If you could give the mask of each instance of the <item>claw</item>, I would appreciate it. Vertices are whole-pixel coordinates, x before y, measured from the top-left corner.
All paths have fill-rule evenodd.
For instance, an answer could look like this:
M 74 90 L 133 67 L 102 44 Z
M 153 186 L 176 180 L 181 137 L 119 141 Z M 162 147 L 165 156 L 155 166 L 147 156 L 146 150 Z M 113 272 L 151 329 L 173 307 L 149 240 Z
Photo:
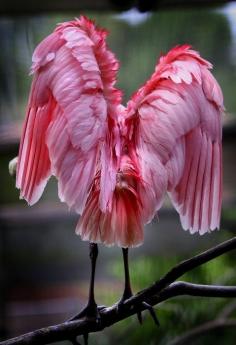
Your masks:
M 137 317 L 140 324 L 141 326 L 143 322 L 142 316 L 142 313 L 141 312 L 137 312 Z
M 119 302 L 117 304 L 117 312 L 123 308 L 125 309 L 125 307 L 127 308 L 124 303 L 127 299 L 133 296 L 132 289 L 131 289 L 129 272 L 128 257 L 128 248 L 122 248 L 123 258 L 124 263 L 125 283 L 123 295 Z M 152 318 L 157 326 L 161 325 L 160 324 L 158 320 L 154 310 L 152 306 L 146 302 L 143 301 L 138 304 L 142 307 L 143 307 L 148 310 Z M 137 311 L 137 317 L 140 324 L 142 325 L 142 313 L 141 311 Z
M 100 311 L 107 307 L 103 306 L 97 306 L 96 303 L 92 303 L 94 304 L 89 304 L 78 314 L 69 319 L 68 322 L 80 319 L 93 319 L 97 322 L 95 323 L 99 323 L 101 322 L 101 318 Z M 84 345 L 88 345 L 88 339 L 89 335 L 88 333 L 84 333 L 83 336 L 84 341 Z M 71 341 L 73 345 L 80 345 L 80 344 L 75 337 L 74 339 L 71 340 Z
M 117 312 L 121 311 L 121 310 L 126 308 L 126 306 L 124 304 L 125 300 L 126 300 L 134 295 L 132 294 L 131 290 L 129 293 L 125 292 L 122 297 L 117 304 Z M 137 312 L 138 323 L 139 322 L 141 326 L 142 324 L 142 314 L 141 312 Z
M 142 304 L 146 309 L 148 309 L 149 312 L 154 322 L 157 326 L 160 326 L 160 323 L 157 317 L 154 309 L 151 305 L 146 302 L 143 301 Z
M 100 311 L 107 307 L 103 306 L 98 306 L 95 304 L 88 304 L 80 313 L 74 316 L 68 320 L 69 322 L 72 321 L 80 319 L 95 319 L 97 323 L 100 323 L 101 319 Z
M 144 301 L 140 304 L 148 310 L 154 322 L 157 326 L 160 326 L 160 323 L 157 317 L 154 309 L 151 305 Z M 118 312 L 123 309 L 121 308 L 126 308 L 125 304 L 124 303 L 126 299 L 121 298 L 121 299 L 117 304 L 117 310 Z M 137 313 L 137 317 L 140 324 L 141 326 L 143 322 L 142 313 L 143 312 L 139 311 Z M 127 297 L 128 298 L 132 296 Z
M 133 296 L 132 291 L 130 290 L 125 290 L 122 297 L 121 298 L 117 303 L 117 310 L 118 312 L 122 310 L 123 308 L 123 311 L 126 307 L 124 303 L 126 300 Z

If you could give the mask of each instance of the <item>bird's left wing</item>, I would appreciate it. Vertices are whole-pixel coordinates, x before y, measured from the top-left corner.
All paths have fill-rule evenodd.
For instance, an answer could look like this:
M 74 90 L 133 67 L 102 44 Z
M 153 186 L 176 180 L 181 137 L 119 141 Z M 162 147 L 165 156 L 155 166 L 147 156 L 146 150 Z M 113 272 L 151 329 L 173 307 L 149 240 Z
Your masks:
M 58 178 L 59 197 L 78 212 L 82 212 L 94 178 L 100 178 L 100 209 L 106 209 L 115 181 L 115 169 L 112 157 L 113 152 L 117 143 L 116 133 L 116 108 L 120 103 L 121 96 L 119 91 L 113 87 L 115 82 L 118 63 L 113 54 L 108 49 L 106 45 L 106 32 L 95 27 L 95 25 L 85 17 L 69 22 L 60 24 L 54 32 L 40 43 L 34 52 L 32 70 L 34 74 L 29 101 L 27 115 L 21 141 L 17 172 L 17 187 L 21 189 L 21 196 L 31 204 L 35 203 L 40 197 L 49 177 L 53 174 Z
M 221 91 L 219 86 L 209 70 L 211 65 L 188 46 L 181 46 L 173 49 L 166 55 L 161 58 L 151 79 L 136 93 L 128 104 L 126 124 L 130 141 L 135 143 L 137 157 L 140 167 L 143 182 L 140 188 L 140 194 L 144 211 L 144 222 L 150 221 L 161 205 L 166 191 L 168 191 L 175 207 L 179 213 L 183 228 L 194 232 L 199 231 L 201 234 L 219 227 L 222 194 L 221 121 L 223 109 L 223 100 Z

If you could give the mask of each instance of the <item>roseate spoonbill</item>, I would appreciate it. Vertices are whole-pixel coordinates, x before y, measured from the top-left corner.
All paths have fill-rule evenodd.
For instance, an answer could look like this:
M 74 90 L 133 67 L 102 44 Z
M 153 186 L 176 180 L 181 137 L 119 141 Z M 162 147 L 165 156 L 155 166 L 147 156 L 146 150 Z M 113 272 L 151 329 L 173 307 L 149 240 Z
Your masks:
M 125 272 L 125 289 L 119 305 L 132 294 L 129 277 L 128 260 L 128 248 L 142 244 L 144 225 L 150 222 L 162 205 L 164 196 L 167 192 L 179 214 L 183 228 L 191 233 L 199 232 L 203 234 L 219 227 L 222 196 L 222 150 L 221 141 L 222 129 L 221 120 L 224 109 L 221 89 L 209 70 L 213 66 L 188 45 L 178 46 L 169 51 L 167 55 L 161 57 L 151 77 L 132 97 L 125 108 L 121 103 L 121 92 L 114 86 L 119 65 L 113 53 L 107 48 L 106 41 L 107 32 L 96 27 L 93 22 L 82 16 L 78 19 L 60 24 L 53 32 L 38 45 L 33 55 L 32 73 L 34 74 L 20 147 L 17 168 L 16 186 L 20 189 L 20 197 L 26 199 L 31 206 L 39 200 L 50 176 L 54 175 L 58 181 L 58 193 L 60 200 L 81 215 L 76 230 L 83 240 L 90 241 L 90 253 L 92 270 L 88 305 L 77 317 L 97 316 L 99 311 L 94 298 L 94 283 L 96 259 L 98 252 L 97 243 L 101 242 L 108 246 L 117 245 L 122 248 Z

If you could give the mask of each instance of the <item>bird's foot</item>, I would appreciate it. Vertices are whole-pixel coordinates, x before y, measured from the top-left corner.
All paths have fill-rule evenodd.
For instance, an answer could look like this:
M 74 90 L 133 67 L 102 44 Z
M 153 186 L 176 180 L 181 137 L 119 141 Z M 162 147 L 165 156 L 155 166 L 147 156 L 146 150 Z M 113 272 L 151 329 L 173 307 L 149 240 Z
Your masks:
M 119 312 L 125 310 L 127 308 L 125 304 L 124 303 L 126 300 L 133 296 L 132 292 L 131 291 L 129 292 L 124 292 L 123 296 L 121 298 L 117 303 L 117 311 Z M 142 316 L 141 312 L 137 312 L 137 317 L 140 324 L 142 324 Z
M 69 319 L 68 322 L 74 321 L 77 320 L 94 320 L 98 325 L 101 321 L 101 316 L 100 311 L 105 308 L 107 307 L 103 306 L 96 306 L 98 305 L 94 302 L 89 302 L 85 308 L 78 314 Z M 85 345 L 88 345 L 88 333 L 84 333 L 86 334 L 83 334 L 84 342 Z M 76 339 L 74 339 L 75 343 L 74 343 L 75 345 L 77 340 Z
M 149 311 L 150 315 L 152 318 L 156 326 L 160 326 L 160 323 L 158 319 L 155 311 L 153 307 L 148 303 L 144 301 L 140 303 L 144 308 L 145 306 L 145 309 Z M 141 321 L 142 323 L 142 320 Z
M 106 307 L 104 306 L 96 306 L 98 305 L 94 302 L 89 302 L 85 308 L 78 314 L 77 314 L 68 320 L 68 321 L 72 321 L 80 319 L 89 319 L 94 320 L 98 323 L 100 323 L 101 319 L 100 311 Z
M 139 303 L 141 306 L 148 310 L 155 324 L 158 326 L 160 325 L 159 321 L 157 317 L 154 309 L 151 305 L 144 301 Z M 117 308 L 118 312 L 121 310 L 125 310 L 126 306 L 124 302 L 128 299 L 133 296 L 132 292 L 130 291 L 126 292 L 125 291 L 122 297 L 117 304 Z M 137 313 L 137 317 L 140 324 L 142 324 L 143 320 L 141 311 L 138 311 Z

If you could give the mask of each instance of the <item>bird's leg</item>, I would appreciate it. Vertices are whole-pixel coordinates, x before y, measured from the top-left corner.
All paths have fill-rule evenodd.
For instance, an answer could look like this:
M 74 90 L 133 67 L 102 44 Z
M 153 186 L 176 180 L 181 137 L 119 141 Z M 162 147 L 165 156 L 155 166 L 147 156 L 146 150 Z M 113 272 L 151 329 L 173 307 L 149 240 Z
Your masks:
M 98 255 L 98 247 L 96 243 L 90 243 L 89 246 L 90 252 L 89 257 L 90 255 L 91 265 L 91 275 L 90 279 L 89 296 L 87 305 L 84 310 L 85 316 L 90 317 L 98 316 L 97 315 L 97 305 L 95 301 L 94 292 L 94 285 L 95 277 L 96 263 Z
M 122 303 L 127 299 L 131 297 L 133 295 L 130 282 L 129 268 L 128 257 L 128 248 L 122 248 L 123 260 L 124 265 L 125 283 L 124 289 L 122 297 L 120 301 Z
M 91 267 L 91 275 L 90 280 L 89 295 L 88 302 L 86 306 L 80 313 L 69 320 L 70 321 L 71 321 L 82 318 L 95 318 L 97 322 L 98 321 L 100 320 L 100 316 L 99 311 L 100 310 L 105 307 L 98 307 L 95 301 L 94 292 L 95 271 L 96 267 L 96 262 L 98 255 L 98 247 L 96 243 L 91 242 L 89 245 L 90 252 L 89 257 L 90 255 Z
M 125 283 L 123 295 L 118 303 L 118 309 L 122 308 L 123 306 L 124 301 L 129 298 L 133 295 L 130 282 L 129 268 L 128 257 L 128 248 L 122 248 L 123 258 L 124 265 Z M 154 321 L 156 325 L 159 325 L 159 322 L 157 318 L 154 310 L 152 306 L 146 302 L 141 302 L 142 306 L 149 310 L 150 314 Z M 142 316 L 141 312 L 137 312 L 137 315 L 139 323 L 142 324 Z
M 98 247 L 96 243 L 94 243 L 90 242 L 89 246 L 90 252 L 89 257 L 90 255 L 91 267 L 91 273 L 90 280 L 89 295 L 88 302 L 86 306 L 80 313 L 69 320 L 70 321 L 72 321 L 83 318 L 86 319 L 94 319 L 97 321 L 95 322 L 100 322 L 100 316 L 99 311 L 105 307 L 103 306 L 97 306 L 94 295 L 94 286 L 95 276 L 96 262 L 98 255 Z M 86 334 L 83 334 L 84 342 L 85 345 L 88 345 L 88 333 L 84 333 Z M 74 339 L 76 345 L 76 339 Z
M 122 308 L 124 301 L 129 298 L 133 295 L 130 282 L 129 266 L 128 257 L 128 248 L 122 248 L 123 259 L 124 267 L 125 282 L 123 294 L 121 298 L 118 303 L 118 309 Z M 139 322 L 142 323 L 142 319 L 141 312 L 138 312 L 137 315 Z

